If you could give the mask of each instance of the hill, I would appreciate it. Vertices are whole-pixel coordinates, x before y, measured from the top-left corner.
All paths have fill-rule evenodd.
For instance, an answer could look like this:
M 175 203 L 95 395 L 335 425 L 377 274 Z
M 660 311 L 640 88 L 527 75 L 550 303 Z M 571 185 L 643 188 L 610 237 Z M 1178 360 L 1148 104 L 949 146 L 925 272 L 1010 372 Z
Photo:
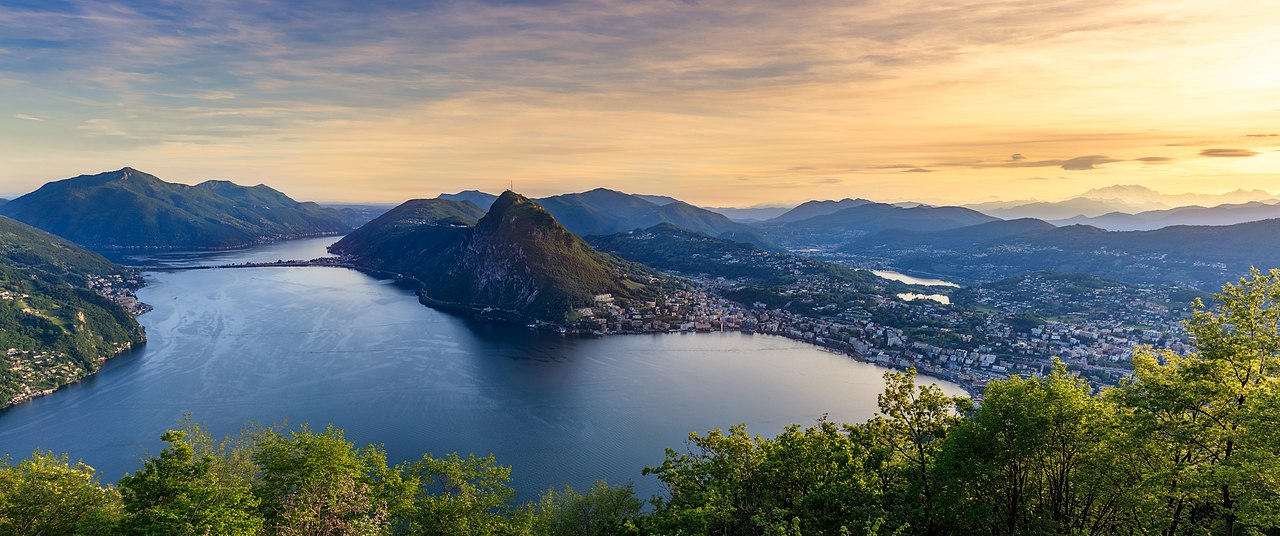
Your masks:
M 540 321 L 560 324 L 575 320 L 575 309 L 592 306 L 596 295 L 611 294 L 621 300 L 646 295 L 650 276 L 646 269 L 598 252 L 561 225 L 546 209 L 524 197 L 509 191 L 502 194 L 486 214 L 473 204 L 441 199 L 411 201 L 362 227 L 332 247 L 335 252 L 351 256 L 358 264 L 371 269 L 392 271 L 416 278 L 422 286 L 420 294 L 423 303 L 488 318 L 519 322 Z
M 726 216 L 735 222 L 744 223 L 752 223 L 765 221 L 778 217 L 795 207 L 785 206 L 757 206 L 744 208 L 728 207 L 706 207 L 706 209 Z
M 799 221 L 836 212 L 845 209 L 873 203 L 865 199 L 856 199 L 846 198 L 838 201 L 830 200 L 810 200 L 769 220 L 771 222 L 784 222 Z
M 766 248 L 777 247 L 751 227 L 731 220 L 724 215 L 679 201 L 662 204 L 657 204 L 640 196 L 601 188 L 585 192 L 554 196 L 536 200 L 568 230 L 580 236 L 603 235 L 651 227 L 661 223 L 670 223 L 689 230 L 749 243 Z
M 209 181 L 192 186 L 166 182 L 152 175 L 127 167 L 116 171 L 78 177 L 47 183 L 36 191 L 13 200 L 0 208 L 0 213 L 94 249 L 105 250 L 132 248 L 232 248 L 267 241 L 321 234 L 345 232 L 351 228 L 342 212 L 312 203 L 298 203 L 282 193 L 264 185 L 245 187 L 226 181 Z
M 1225 280 L 1233 280 L 1247 273 L 1250 267 L 1274 268 L 1280 256 L 1280 218 L 1225 226 L 1174 226 L 1148 231 L 1111 231 L 1084 225 L 1075 225 L 1038 230 L 1033 227 L 1027 232 L 992 238 L 986 241 L 958 240 L 926 235 L 903 241 L 860 242 L 845 251 L 864 261 L 880 261 L 898 268 L 967 281 L 988 281 L 1037 271 L 1076 272 L 1093 274 L 1128 283 L 1174 285 L 1187 285 L 1204 289 L 1214 288 Z
M 485 210 L 468 201 L 457 201 L 437 198 L 407 201 L 350 233 L 329 248 L 332 253 L 357 257 L 363 265 L 377 270 L 405 274 L 421 280 L 432 273 L 441 254 L 462 239 L 485 214 Z
M 493 203 L 499 196 L 476 190 L 467 190 L 452 194 L 440 194 L 437 199 L 442 199 L 454 201 L 468 201 L 487 211 Z
M 104 290 L 125 288 L 139 284 L 132 274 L 101 257 L 63 239 L 5 217 L 0 217 L 0 407 L 29 399 L 80 379 L 98 370 L 101 362 L 145 340 L 142 329 L 132 315 L 115 302 L 91 290 L 91 286 Z
M 837 249 L 869 235 L 892 229 L 920 232 L 940 231 L 995 221 L 993 217 L 963 207 L 939 207 L 921 206 L 906 208 L 880 203 L 868 203 L 844 209 L 828 214 L 791 222 L 768 222 L 757 224 L 757 228 L 769 239 L 790 248 L 808 248 Z
M 860 252 L 883 248 L 918 248 L 925 247 L 951 249 L 978 245 L 990 242 L 997 239 L 1029 233 L 1047 231 L 1056 227 L 1052 224 L 1038 219 L 1025 218 L 1012 220 L 999 220 L 942 231 L 924 232 L 895 229 L 881 232 L 850 244 L 840 250 L 848 252 Z

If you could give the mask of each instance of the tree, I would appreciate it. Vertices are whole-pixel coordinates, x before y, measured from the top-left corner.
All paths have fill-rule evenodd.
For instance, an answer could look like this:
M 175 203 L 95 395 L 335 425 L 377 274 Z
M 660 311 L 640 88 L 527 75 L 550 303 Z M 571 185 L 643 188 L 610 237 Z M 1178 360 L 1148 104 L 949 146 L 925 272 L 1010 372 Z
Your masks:
M 223 478 L 214 470 L 215 458 L 206 454 L 196 456 L 194 447 L 186 439 L 186 432 L 170 429 L 161 438 L 171 445 L 158 456 L 147 461 L 142 470 L 122 478 L 119 483 L 126 514 L 124 529 L 129 534 L 171 535 L 259 534 L 264 522 L 257 512 L 258 501 L 252 494 L 248 482 Z
M 527 531 L 528 519 L 518 515 L 510 504 L 516 492 L 508 486 L 511 468 L 499 465 L 493 456 L 478 457 L 472 454 L 465 459 L 454 453 L 442 459 L 427 456 L 402 468 L 406 479 L 414 484 L 413 505 L 407 509 L 408 533 L 415 535 L 442 535 L 461 534 L 482 535 L 519 533 Z
M 392 510 L 398 507 L 397 499 L 403 496 L 403 480 L 397 472 L 387 467 L 385 454 L 377 445 L 358 449 L 345 439 L 342 430 L 331 427 L 317 434 L 305 426 L 300 430 L 286 435 L 270 430 L 261 433 L 252 457 L 260 471 L 252 489 L 261 503 L 267 527 L 277 534 L 337 535 L 382 533 L 389 530 Z
M 596 481 L 585 494 L 577 492 L 570 486 L 559 492 L 551 488 L 542 495 L 537 505 L 536 532 L 550 536 L 607 536 L 640 533 L 636 523 L 640 516 L 643 504 L 635 495 L 631 483 L 613 488 L 603 481 Z
M 1226 284 L 1210 309 L 1197 299 L 1187 329 L 1194 339 L 1196 351 L 1184 357 L 1169 351 L 1142 350 L 1134 355 L 1134 379 L 1116 391 L 1114 396 L 1128 409 L 1125 426 L 1142 450 L 1142 501 L 1135 505 L 1135 517 L 1144 525 L 1164 535 L 1214 532 L 1230 536 L 1262 527 L 1280 527 L 1280 462 L 1277 458 L 1280 381 L 1280 270 L 1264 274 L 1254 269 L 1236 284 Z
M 1088 381 L 1073 377 L 1059 360 L 1050 375 L 1039 379 L 1015 377 L 990 383 L 985 390 L 983 404 L 971 417 L 951 427 L 939 458 L 938 472 L 946 490 L 945 503 L 951 518 L 959 521 L 963 532 L 994 534 L 1107 534 L 1118 528 L 1117 509 L 1122 498 L 1127 471 L 1114 464 L 1117 450 L 1114 405 L 1092 396 Z
M 872 466 L 877 475 L 876 479 L 886 507 L 898 510 L 889 517 L 894 526 L 911 526 L 921 534 L 940 534 L 944 529 L 936 513 L 938 497 L 934 465 L 949 428 L 971 411 L 972 403 L 968 398 L 946 396 L 937 385 L 917 385 L 914 380 L 917 373 L 914 368 L 903 372 L 889 371 L 885 373 L 886 389 L 878 398 L 880 414 L 862 426 L 874 447 Z
M 66 455 L 56 456 L 50 452 L 35 451 L 30 458 L 12 466 L 7 459 L 0 459 L 0 534 L 33 535 L 112 534 L 121 514 L 120 497 L 113 489 L 100 487 L 93 468 L 81 462 L 71 463 Z

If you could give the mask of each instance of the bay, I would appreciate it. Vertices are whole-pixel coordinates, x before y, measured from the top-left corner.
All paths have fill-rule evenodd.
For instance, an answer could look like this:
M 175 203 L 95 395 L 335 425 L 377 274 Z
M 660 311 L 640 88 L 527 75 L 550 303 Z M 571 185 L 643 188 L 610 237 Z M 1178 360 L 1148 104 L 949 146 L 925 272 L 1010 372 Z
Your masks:
M 356 444 L 383 443 L 393 464 L 429 453 L 493 453 L 500 463 L 513 466 L 513 484 L 527 501 L 548 487 L 568 483 L 582 489 L 598 478 L 614 483 L 634 481 L 642 498 L 659 491 L 655 478 L 641 476 L 643 466 L 660 464 L 665 446 L 681 450 L 688 434 L 746 422 L 753 434 L 773 435 L 791 423 L 811 424 L 826 414 L 835 421 L 859 422 L 874 415 L 884 369 L 785 338 L 737 333 L 643 335 L 577 338 L 471 321 L 419 305 L 412 291 L 352 270 L 318 267 L 220 269 L 146 273 L 148 285 L 137 294 L 156 309 L 140 317 L 150 340 L 144 347 L 107 362 L 99 374 L 48 396 L 0 412 L 0 453 L 23 459 L 35 448 L 64 452 L 99 469 L 105 481 L 114 481 L 164 448 L 158 437 L 188 412 L 218 436 L 235 433 L 248 422 L 340 426 Z M 227 252 L 196 254 L 171 262 L 192 265 L 318 257 L 334 237 Z M 964 394 L 958 386 L 939 382 L 949 394 Z

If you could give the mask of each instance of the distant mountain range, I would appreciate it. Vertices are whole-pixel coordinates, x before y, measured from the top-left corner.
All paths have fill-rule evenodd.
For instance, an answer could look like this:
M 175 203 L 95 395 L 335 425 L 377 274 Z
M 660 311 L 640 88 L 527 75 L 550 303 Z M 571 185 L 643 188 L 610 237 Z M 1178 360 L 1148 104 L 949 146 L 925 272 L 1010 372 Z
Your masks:
M 1252 267 L 1272 268 L 1280 257 L 1280 218 L 1223 226 L 1174 226 L 1148 231 L 1111 231 L 1084 225 L 1054 227 L 1044 221 L 1025 219 L 995 222 L 938 232 L 905 234 L 900 231 L 889 231 L 866 237 L 843 248 L 842 253 L 864 262 L 881 261 L 900 269 L 964 281 L 987 281 L 1041 270 L 1090 273 L 1132 283 L 1184 284 L 1201 288 L 1218 288 L 1224 282 L 1242 276 Z
M 670 223 L 686 229 L 770 248 L 777 247 L 752 227 L 732 220 L 721 214 L 664 196 L 636 195 L 600 188 L 584 192 L 559 195 L 535 200 L 571 232 L 580 236 L 603 235 L 650 227 L 662 223 Z M 485 209 L 493 202 L 492 195 L 475 191 L 465 191 L 454 194 L 440 195 L 440 199 L 472 202 Z
M 1077 223 L 1091 223 L 1080 218 L 1094 218 L 1114 213 L 1123 214 L 1133 214 L 1187 207 L 1207 208 L 1222 205 L 1238 205 L 1256 202 L 1273 203 L 1280 200 L 1277 196 L 1261 190 L 1237 190 L 1221 194 L 1164 194 L 1143 186 L 1133 185 L 1115 185 L 1110 187 L 1092 189 L 1078 196 L 1057 202 L 1035 201 L 999 201 L 965 205 L 971 208 L 1002 219 L 1037 218 L 1051 221 L 1062 220 Z M 1195 224 L 1195 221 L 1182 221 L 1174 219 L 1165 224 Z
M 104 250 L 134 248 L 231 248 L 266 241 L 330 233 L 340 233 L 350 230 L 347 214 L 312 203 L 300 203 L 265 185 L 245 187 L 226 181 L 207 181 L 193 186 L 166 182 L 152 175 L 127 167 L 120 170 L 50 182 L 35 191 L 0 206 L 0 213 L 94 249 Z
M 0 217 L 0 349 L 7 351 L 0 354 L 0 407 L 55 389 L 98 370 L 101 361 L 146 340 L 142 328 L 130 313 L 114 302 L 88 289 L 90 282 L 107 281 L 116 286 L 124 285 L 134 276 L 117 265 L 66 240 L 5 217 Z
M 762 207 L 734 208 L 735 207 L 703 207 L 709 210 L 724 215 L 734 221 L 741 223 L 754 223 L 769 220 L 781 215 L 794 208 L 790 206 L 764 206 Z
M 330 249 L 336 253 L 350 255 L 367 268 L 405 274 L 416 278 L 423 285 L 419 296 L 429 305 L 461 311 L 488 318 L 526 322 L 532 320 L 560 323 L 572 321 L 575 309 L 592 306 L 594 295 L 610 294 L 623 299 L 645 295 L 651 273 L 646 269 L 597 251 L 560 224 L 546 209 L 524 197 L 509 191 L 502 194 L 483 215 L 475 203 L 445 199 L 411 201 L 353 232 Z
M 1280 201 L 1253 201 L 1239 204 L 1226 204 L 1210 207 L 1188 206 L 1169 209 L 1145 211 L 1134 214 L 1113 212 L 1093 217 L 1079 216 L 1052 222 L 1061 225 L 1084 224 L 1115 231 L 1151 230 L 1177 225 L 1230 225 L 1280 217 Z
M 782 221 L 777 219 L 755 225 L 771 241 L 793 249 L 809 248 L 826 249 L 836 249 L 876 233 L 893 229 L 903 231 L 925 232 L 940 231 L 995 221 L 998 219 L 968 208 L 919 206 L 907 208 L 881 203 L 859 203 L 860 200 L 845 200 L 854 206 L 796 221 Z M 819 212 L 832 205 L 817 205 Z
M 838 201 L 828 200 L 806 202 L 794 208 L 767 221 L 774 223 L 798 221 L 834 213 L 844 209 L 870 204 L 873 202 L 863 199 L 856 199 L 846 198 Z

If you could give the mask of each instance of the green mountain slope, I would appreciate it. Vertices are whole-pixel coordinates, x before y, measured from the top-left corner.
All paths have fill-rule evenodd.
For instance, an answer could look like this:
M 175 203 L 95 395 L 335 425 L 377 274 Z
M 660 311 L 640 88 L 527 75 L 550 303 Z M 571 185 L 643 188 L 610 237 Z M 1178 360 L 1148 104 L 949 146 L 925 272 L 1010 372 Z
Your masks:
M 934 232 L 991 222 L 997 219 L 970 209 L 959 207 L 939 207 L 921 206 L 906 208 L 880 203 L 870 203 L 855 206 L 797 221 L 784 221 L 764 222 L 756 226 L 767 237 L 777 243 L 793 248 L 819 247 L 825 249 L 835 249 L 879 232 L 895 229 L 919 232 Z
M 131 168 L 51 182 L 36 191 L 13 200 L 0 207 L 0 213 L 94 249 L 147 248 L 222 248 L 243 246 L 264 241 L 350 230 L 346 217 L 339 211 L 310 203 L 300 203 L 275 190 L 263 185 L 244 187 L 225 181 L 209 181 L 193 186 L 171 183 Z
M 102 361 L 145 340 L 142 329 L 132 315 L 115 302 L 91 290 L 89 286 L 119 288 L 137 284 L 131 274 L 101 257 L 60 238 L 8 218 L 0 217 L 0 407 L 31 398 L 80 379 L 96 371 Z
M 542 206 L 508 190 L 497 199 L 486 214 L 472 203 L 440 199 L 410 201 L 357 230 L 332 247 L 333 252 L 350 256 L 356 264 L 369 269 L 393 272 L 415 278 L 422 284 L 422 301 L 432 306 L 458 310 L 488 318 L 522 322 L 535 320 L 556 323 L 572 320 L 573 309 L 592 305 L 594 296 L 608 293 L 623 299 L 647 295 L 648 271 L 640 266 L 628 263 L 596 251 L 561 225 Z
M 471 229 L 485 214 L 485 210 L 468 201 L 456 201 L 444 199 L 419 199 L 408 201 L 355 230 L 329 248 L 332 253 L 357 257 L 363 266 L 377 270 L 408 275 L 420 280 L 428 277 L 437 267 L 442 254 L 469 234 Z

